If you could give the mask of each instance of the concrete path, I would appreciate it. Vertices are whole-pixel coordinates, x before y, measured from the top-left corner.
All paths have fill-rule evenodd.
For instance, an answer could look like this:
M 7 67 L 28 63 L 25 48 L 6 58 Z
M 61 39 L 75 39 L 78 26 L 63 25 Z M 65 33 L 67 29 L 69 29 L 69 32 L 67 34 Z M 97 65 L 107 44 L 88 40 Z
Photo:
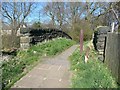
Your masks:
M 16 82 L 12 88 L 69 88 L 70 82 L 70 78 L 71 74 L 69 70 L 70 65 L 68 59 L 68 58 L 74 51 L 77 47 L 77 45 L 75 45 L 71 47 L 62 53 L 58 55 L 53 58 L 49 58 L 45 59 L 44 60 L 43 62 L 39 64 L 31 70 L 31 71 L 18 81 Z

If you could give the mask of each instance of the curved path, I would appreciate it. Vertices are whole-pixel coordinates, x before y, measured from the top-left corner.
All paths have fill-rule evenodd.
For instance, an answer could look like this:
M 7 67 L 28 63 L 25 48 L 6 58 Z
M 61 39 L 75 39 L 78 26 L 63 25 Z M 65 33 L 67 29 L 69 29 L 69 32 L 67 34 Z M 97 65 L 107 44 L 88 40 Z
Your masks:
M 69 88 L 70 86 L 70 78 L 71 74 L 69 70 L 70 64 L 68 60 L 68 58 L 74 51 L 78 46 L 79 45 L 75 45 L 71 47 L 60 54 L 52 58 L 47 58 L 42 61 L 44 62 L 42 62 L 35 67 L 27 74 L 18 81 L 16 82 L 12 88 Z

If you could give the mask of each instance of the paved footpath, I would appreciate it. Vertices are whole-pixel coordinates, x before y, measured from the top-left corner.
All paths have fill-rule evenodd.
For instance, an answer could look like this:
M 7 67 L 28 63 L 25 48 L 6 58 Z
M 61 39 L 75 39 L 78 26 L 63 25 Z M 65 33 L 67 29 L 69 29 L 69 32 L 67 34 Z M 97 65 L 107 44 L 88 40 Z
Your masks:
M 53 58 L 48 58 L 44 60 L 42 61 L 44 62 L 42 62 L 36 66 L 27 74 L 18 81 L 16 82 L 12 88 L 69 88 L 70 84 L 70 78 L 71 74 L 69 70 L 70 66 L 70 64 L 68 60 L 68 58 L 74 51 L 78 46 L 79 45 L 75 45 L 71 47 L 62 53 L 58 55 Z

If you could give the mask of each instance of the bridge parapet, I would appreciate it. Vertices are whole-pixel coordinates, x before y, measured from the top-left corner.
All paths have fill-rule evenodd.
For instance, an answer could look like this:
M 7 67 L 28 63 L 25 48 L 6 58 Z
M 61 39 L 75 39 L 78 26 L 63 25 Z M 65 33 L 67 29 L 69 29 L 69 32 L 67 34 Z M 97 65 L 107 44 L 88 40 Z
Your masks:
M 20 34 L 20 49 L 22 50 L 26 50 L 30 47 L 30 43 L 31 37 L 29 37 L 29 33 L 25 33 L 27 34 Z
M 31 45 L 38 44 L 36 43 L 42 42 L 46 40 L 50 40 L 54 38 L 61 37 L 67 38 L 68 39 L 72 39 L 69 35 L 62 31 L 57 29 L 39 29 L 39 30 L 27 28 L 24 28 L 20 30 L 20 37 L 21 35 L 20 40 L 20 48 L 23 50 L 27 50 L 30 46 Z

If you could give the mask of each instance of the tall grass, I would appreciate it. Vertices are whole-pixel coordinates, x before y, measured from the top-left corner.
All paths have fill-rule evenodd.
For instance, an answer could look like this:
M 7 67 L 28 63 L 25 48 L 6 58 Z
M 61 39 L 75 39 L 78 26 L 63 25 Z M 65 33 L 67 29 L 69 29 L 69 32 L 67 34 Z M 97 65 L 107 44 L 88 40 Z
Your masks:
M 56 39 L 49 41 L 37 44 L 37 45 L 31 47 L 29 50 L 25 51 L 20 51 L 18 52 L 16 57 L 15 57 L 11 60 L 4 62 L 3 61 L 2 68 L 2 83 L 3 89 L 7 89 L 11 87 L 11 85 L 12 85 L 24 75 L 33 67 L 39 62 L 41 61 L 43 56 L 46 54 L 46 56 L 52 56 L 57 54 L 63 51 L 74 44 L 76 43 L 74 41 L 63 38 L 60 39 Z
M 89 59 L 87 63 L 84 62 L 85 53 L 84 52 L 82 53 L 81 54 L 78 48 L 70 57 L 71 65 L 71 69 L 73 73 L 72 78 L 72 86 L 70 87 L 75 88 L 116 88 L 117 86 L 117 85 L 114 78 L 113 78 L 111 74 L 104 64 L 101 62 L 97 60 L 97 54 L 93 49 L 90 51 L 90 55 Z

